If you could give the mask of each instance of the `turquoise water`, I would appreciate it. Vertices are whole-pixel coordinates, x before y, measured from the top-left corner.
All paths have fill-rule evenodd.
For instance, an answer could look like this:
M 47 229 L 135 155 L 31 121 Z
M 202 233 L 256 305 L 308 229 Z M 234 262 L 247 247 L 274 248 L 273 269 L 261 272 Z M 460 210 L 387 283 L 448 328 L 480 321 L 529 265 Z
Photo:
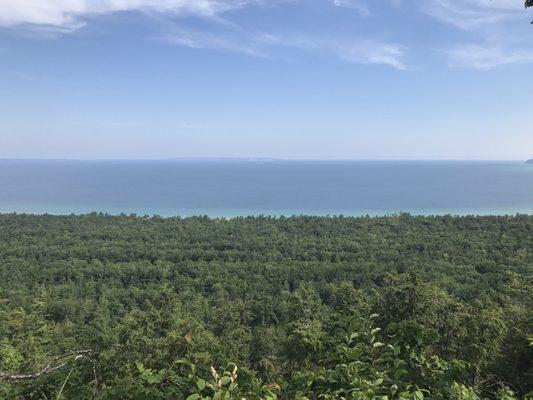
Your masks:
M 443 214 L 458 214 L 497 215 L 523 213 L 533 215 L 533 166 L 517 162 L 420 161 L 413 162 L 401 161 L 171 161 L 55 161 L 1 160 L 0 165 L 0 212 L 63 214 L 97 212 L 171 216 L 204 215 L 226 217 L 265 214 L 263 215 L 381 215 L 405 212 L 424 215 Z

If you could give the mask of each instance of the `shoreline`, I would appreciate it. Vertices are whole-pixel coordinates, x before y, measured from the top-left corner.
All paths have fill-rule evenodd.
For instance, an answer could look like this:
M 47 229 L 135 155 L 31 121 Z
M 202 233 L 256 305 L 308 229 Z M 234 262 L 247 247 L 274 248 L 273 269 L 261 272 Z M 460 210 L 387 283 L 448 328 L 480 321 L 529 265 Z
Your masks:
M 397 218 L 403 216 L 418 218 L 441 218 L 445 217 L 458 218 L 471 218 L 533 216 L 533 209 L 531 210 L 522 210 L 503 212 L 498 213 L 494 212 L 473 211 L 469 212 L 425 212 L 401 211 L 366 213 L 350 212 L 327 213 L 305 212 L 281 213 L 269 213 L 263 212 L 228 215 L 212 213 L 177 213 L 173 214 L 126 212 L 113 212 L 96 210 L 83 212 L 38 212 L 16 211 L 0 210 L 0 216 L 13 216 L 56 217 L 81 217 L 98 216 L 114 218 L 126 217 L 146 219 L 189 219 L 205 218 L 213 220 L 225 220 L 254 218 L 259 219 L 263 218 L 276 219 L 309 218 L 322 218 L 327 219 L 350 218 L 354 219 L 371 218 Z

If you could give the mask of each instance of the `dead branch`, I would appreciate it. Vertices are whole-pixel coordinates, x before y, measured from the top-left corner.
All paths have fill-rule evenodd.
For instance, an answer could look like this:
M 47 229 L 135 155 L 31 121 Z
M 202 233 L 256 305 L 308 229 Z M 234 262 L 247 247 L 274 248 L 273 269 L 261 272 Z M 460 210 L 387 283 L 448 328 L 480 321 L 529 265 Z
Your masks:
M 91 350 L 81 350 L 62 355 L 53 357 L 49 364 L 44 367 L 43 369 L 38 372 L 25 374 L 12 374 L 0 371 L 0 380 L 9 380 L 13 381 L 22 380 L 30 380 L 39 378 L 41 376 L 46 375 L 63 368 L 68 365 L 79 360 L 86 359 L 92 361 L 90 357 L 94 352 Z M 71 360 L 64 361 L 62 360 L 70 359 Z

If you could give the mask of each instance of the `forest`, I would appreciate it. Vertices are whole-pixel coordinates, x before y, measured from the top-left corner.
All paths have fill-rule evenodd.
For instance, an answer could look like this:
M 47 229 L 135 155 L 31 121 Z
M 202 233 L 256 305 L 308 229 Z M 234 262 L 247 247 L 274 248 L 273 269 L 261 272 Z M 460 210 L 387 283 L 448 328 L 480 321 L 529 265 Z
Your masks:
M 381 217 L 243 217 L 227 219 L 202 217 L 113 216 L 98 213 L 68 216 L 0 214 L 0 399 L 233 399 L 237 400 L 328 399 L 424 400 L 533 399 L 533 216 L 413 216 L 404 214 Z

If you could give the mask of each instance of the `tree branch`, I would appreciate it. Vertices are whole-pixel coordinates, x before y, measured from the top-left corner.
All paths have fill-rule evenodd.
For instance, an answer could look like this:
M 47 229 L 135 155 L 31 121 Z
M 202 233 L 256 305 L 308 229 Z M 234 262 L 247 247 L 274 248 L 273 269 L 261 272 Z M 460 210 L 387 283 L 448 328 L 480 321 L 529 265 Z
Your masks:
M 89 355 L 93 354 L 93 350 L 81 350 L 62 355 L 53 357 L 50 363 L 38 372 L 25 374 L 12 374 L 0 371 L 0 380 L 10 380 L 14 381 L 21 380 L 30 380 L 39 378 L 41 376 L 49 374 L 55 371 L 63 368 L 68 365 L 72 362 L 75 362 L 81 359 L 90 359 Z M 71 360 L 60 362 L 68 358 L 74 358 Z

